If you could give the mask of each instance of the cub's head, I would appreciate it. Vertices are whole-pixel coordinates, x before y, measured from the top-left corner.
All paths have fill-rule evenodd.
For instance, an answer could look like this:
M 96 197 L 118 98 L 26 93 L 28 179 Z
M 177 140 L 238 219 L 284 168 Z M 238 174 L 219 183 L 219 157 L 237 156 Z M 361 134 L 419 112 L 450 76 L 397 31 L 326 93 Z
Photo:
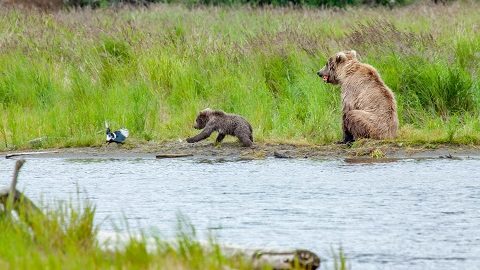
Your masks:
M 327 83 L 338 84 L 339 80 L 337 70 L 343 66 L 347 62 L 351 60 L 358 60 L 356 51 L 352 50 L 348 51 L 337 52 L 334 56 L 330 57 L 325 65 L 322 69 L 317 72 L 318 76 L 322 77 L 323 81 Z
M 194 128 L 197 129 L 203 129 L 206 125 L 210 117 L 214 111 L 212 109 L 208 108 L 205 109 L 199 112 L 195 121 Z

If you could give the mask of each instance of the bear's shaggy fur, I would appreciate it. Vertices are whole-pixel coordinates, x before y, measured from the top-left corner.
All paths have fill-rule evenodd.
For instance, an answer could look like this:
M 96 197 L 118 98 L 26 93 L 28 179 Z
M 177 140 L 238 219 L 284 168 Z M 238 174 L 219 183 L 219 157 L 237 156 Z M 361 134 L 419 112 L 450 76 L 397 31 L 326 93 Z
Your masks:
M 386 86 L 375 68 L 367 64 L 362 63 L 358 60 L 356 51 L 341 51 L 329 58 L 325 66 L 317 73 L 325 82 L 340 85 L 343 110 L 343 121 L 342 125 L 344 134 L 343 143 L 350 143 L 359 138 L 387 139 L 396 137 L 398 126 L 398 122 L 396 102 L 393 92 Z
M 249 147 L 253 145 L 252 127 L 244 118 L 238 115 L 226 113 L 222 111 L 214 110 L 208 108 L 203 110 L 198 114 L 194 128 L 197 129 L 203 129 L 201 133 L 193 137 L 187 139 L 187 143 L 194 143 L 200 141 L 209 137 L 212 132 L 216 131 L 219 133 L 215 142 L 220 143 L 226 135 L 236 136 L 244 146 Z

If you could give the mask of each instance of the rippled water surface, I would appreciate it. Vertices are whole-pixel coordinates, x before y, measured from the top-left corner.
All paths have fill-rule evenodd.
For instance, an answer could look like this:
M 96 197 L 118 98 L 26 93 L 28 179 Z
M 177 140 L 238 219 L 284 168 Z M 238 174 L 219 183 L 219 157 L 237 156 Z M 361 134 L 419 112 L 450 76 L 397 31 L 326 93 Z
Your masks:
M 40 158 L 29 159 L 21 173 L 19 187 L 31 198 L 39 202 L 41 198 L 62 200 L 76 197 L 87 198 L 94 202 L 97 208 L 96 221 L 104 231 L 112 231 L 117 224 L 122 229 L 126 218 L 131 230 L 155 228 L 166 238 L 174 237 L 179 212 L 188 217 L 202 238 L 212 232 L 221 242 L 250 247 L 298 247 L 311 249 L 327 260 L 331 257 L 331 248 L 343 246 L 353 269 L 480 269 L 480 159 L 455 160 L 443 159 L 419 160 L 403 160 L 389 163 L 353 164 L 340 160 L 315 161 L 270 159 L 253 161 L 237 161 L 194 159 L 66 159 Z M 2 185 L 6 185 L 11 176 L 14 160 L 2 160 L 0 164 L 0 177 Z

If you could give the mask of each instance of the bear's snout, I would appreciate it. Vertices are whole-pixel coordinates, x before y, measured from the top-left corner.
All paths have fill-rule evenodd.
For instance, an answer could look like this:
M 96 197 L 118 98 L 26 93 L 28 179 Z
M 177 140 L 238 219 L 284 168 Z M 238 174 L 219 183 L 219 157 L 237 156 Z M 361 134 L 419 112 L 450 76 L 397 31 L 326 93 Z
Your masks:
M 318 71 L 317 74 L 320 78 L 321 77 L 324 82 L 330 82 L 329 80 L 329 76 L 324 70 L 323 68 L 322 70 Z

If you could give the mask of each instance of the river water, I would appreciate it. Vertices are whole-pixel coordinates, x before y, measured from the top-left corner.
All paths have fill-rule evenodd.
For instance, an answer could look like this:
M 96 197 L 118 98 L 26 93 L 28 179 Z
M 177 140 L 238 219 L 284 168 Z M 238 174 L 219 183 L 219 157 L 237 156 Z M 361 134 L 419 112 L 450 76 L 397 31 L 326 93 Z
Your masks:
M 425 159 L 419 160 L 407 159 L 384 163 L 351 163 L 341 159 L 319 160 L 293 160 L 273 159 L 242 161 L 191 158 L 179 159 L 128 158 L 116 159 L 34 158 L 28 160 L 21 172 L 19 186 L 32 200 L 48 205 L 48 200 L 88 199 L 96 205 L 96 221 L 102 231 L 125 231 L 127 222 L 130 231 L 155 231 L 168 240 L 176 235 L 179 215 L 186 216 L 194 226 L 201 240 L 213 234 L 220 243 L 246 247 L 307 248 L 319 254 L 322 259 L 331 262 L 332 249 L 343 247 L 352 269 L 480 269 L 480 159 Z M 2 160 L 0 164 L 1 185 L 7 185 L 12 173 L 14 160 Z

